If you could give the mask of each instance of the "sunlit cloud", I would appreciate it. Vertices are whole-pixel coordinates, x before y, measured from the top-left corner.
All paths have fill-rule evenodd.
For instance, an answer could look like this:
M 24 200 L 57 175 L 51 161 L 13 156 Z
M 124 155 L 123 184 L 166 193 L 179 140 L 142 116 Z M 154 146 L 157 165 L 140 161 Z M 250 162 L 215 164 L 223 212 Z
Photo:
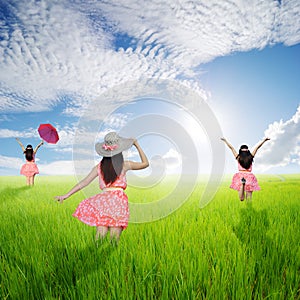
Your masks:
M 300 105 L 296 112 L 290 119 L 286 121 L 281 120 L 270 124 L 268 128 L 265 132 L 265 136 L 270 138 L 271 140 L 258 151 L 256 162 L 256 167 L 260 170 L 265 170 L 269 169 L 273 167 L 283 167 L 291 163 L 300 165 Z
M 177 170 L 181 167 L 181 156 L 179 152 L 172 148 L 170 149 L 169 149 L 167 153 L 165 153 L 162 157 L 165 162 L 166 168 L 167 166 L 168 171 Z

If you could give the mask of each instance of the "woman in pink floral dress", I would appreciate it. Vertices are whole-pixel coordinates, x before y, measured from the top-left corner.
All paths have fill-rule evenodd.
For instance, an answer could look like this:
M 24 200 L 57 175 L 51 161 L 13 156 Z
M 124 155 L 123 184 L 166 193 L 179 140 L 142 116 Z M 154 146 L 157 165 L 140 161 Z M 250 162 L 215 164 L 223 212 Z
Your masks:
M 238 173 L 234 173 L 230 187 L 231 188 L 238 191 L 240 200 L 243 201 L 245 198 L 245 191 L 246 193 L 246 199 L 251 201 L 252 197 L 252 192 L 256 190 L 260 190 L 257 179 L 252 172 L 252 167 L 253 159 L 256 154 L 258 150 L 266 141 L 271 140 L 268 138 L 266 138 L 256 146 L 252 153 L 249 150 L 247 145 L 242 145 L 240 148 L 238 153 L 234 148 L 225 138 L 221 138 L 229 148 L 238 162 Z
M 73 216 L 77 218 L 84 223 L 91 226 L 96 226 L 96 240 L 104 238 L 109 230 L 111 240 L 118 241 L 123 230 L 127 228 L 129 216 L 128 199 L 124 191 L 127 188 L 126 175 L 127 170 L 138 170 L 143 169 L 149 166 L 148 160 L 144 152 L 136 140 L 123 138 L 118 135 L 114 132 L 110 132 L 105 137 L 103 143 L 96 144 L 96 152 L 103 157 L 100 163 L 92 169 L 90 173 L 80 182 L 71 189 L 67 194 L 60 196 L 56 196 L 56 199 L 62 203 L 63 201 L 89 184 L 97 177 L 99 178 L 99 185 L 102 192 L 82 201 L 78 206 Z M 132 145 L 135 146 L 142 162 L 124 161 L 122 151 L 129 149 Z
M 39 174 L 39 170 L 36 163 L 35 162 L 35 155 L 40 146 L 42 146 L 44 142 L 42 141 L 37 145 L 35 149 L 33 149 L 32 145 L 27 145 L 26 148 L 24 146 L 19 139 L 20 138 L 16 138 L 16 140 L 21 147 L 24 155 L 25 155 L 26 163 L 22 165 L 20 172 L 20 174 L 26 176 L 26 183 L 29 187 L 34 185 L 35 174 Z

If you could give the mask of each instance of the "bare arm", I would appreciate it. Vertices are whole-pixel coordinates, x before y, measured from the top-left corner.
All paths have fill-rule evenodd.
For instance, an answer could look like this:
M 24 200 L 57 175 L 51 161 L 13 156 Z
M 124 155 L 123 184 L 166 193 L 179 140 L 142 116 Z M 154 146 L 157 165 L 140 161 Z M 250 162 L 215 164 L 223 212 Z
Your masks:
M 225 143 L 229 148 L 232 152 L 235 158 L 237 158 L 238 154 L 234 148 L 225 138 L 221 138 L 221 140 L 225 142 Z
M 138 170 L 147 168 L 149 166 L 149 162 L 147 158 L 147 157 L 142 149 L 136 140 L 135 140 L 133 144 L 136 148 L 138 151 L 141 161 L 141 162 L 126 161 L 124 164 L 124 168 L 126 171 L 129 170 Z
M 97 171 L 98 166 L 95 166 L 87 176 L 77 184 L 67 193 L 64 195 L 54 197 L 61 203 L 66 199 L 75 193 L 82 189 L 88 185 L 98 176 L 98 172 Z
M 19 139 L 20 138 L 16 138 L 16 140 L 21 147 L 23 152 L 25 152 L 25 148 Z
M 258 144 L 254 149 L 252 153 L 253 158 L 256 154 L 258 150 L 266 141 L 270 140 L 270 138 L 266 138 Z
M 38 152 L 37 151 L 40 147 L 41 146 L 44 144 L 44 141 L 41 141 L 36 147 L 34 150 L 34 153 Z

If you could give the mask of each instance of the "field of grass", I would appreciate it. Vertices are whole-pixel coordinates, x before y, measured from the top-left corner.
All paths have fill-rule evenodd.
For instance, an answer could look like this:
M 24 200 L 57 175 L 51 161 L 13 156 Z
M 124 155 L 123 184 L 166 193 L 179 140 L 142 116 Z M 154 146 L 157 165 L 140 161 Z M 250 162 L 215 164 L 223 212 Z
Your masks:
M 1 227 L 0 240 L 0 299 L 185 299 L 300 299 L 300 251 L 299 247 L 300 235 L 300 175 L 285 175 L 281 176 L 261 175 L 258 179 L 262 190 L 253 194 L 253 203 L 240 202 L 236 192 L 229 189 L 230 177 L 225 178 L 213 200 L 203 209 L 199 209 L 199 195 L 195 192 L 182 207 L 162 220 L 141 224 L 129 224 L 128 229 L 124 231 L 117 247 L 110 244 L 108 240 L 97 246 L 94 241 L 95 229 L 82 223 L 71 216 L 77 205 L 86 195 L 80 192 L 70 198 L 62 205 L 54 201 L 53 197 L 67 191 L 75 182 L 74 177 L 48 177 L 40 176 L 36 178 L 36 185 L 32 188 L 25 187 L 25 177 L 0 177 L 0 223 Z M 141 199 L 147 196 L 148 190 L 137 190 L 129 187 L 127 191 L 130 200 Z

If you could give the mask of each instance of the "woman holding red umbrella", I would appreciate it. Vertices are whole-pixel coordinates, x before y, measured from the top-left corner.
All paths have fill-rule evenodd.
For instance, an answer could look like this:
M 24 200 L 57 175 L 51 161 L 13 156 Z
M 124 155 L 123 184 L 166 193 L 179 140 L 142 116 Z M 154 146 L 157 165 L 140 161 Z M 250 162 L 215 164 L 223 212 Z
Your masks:
M 22 165 L 21 169 L 20 174 L 26 176 L 26 183 L 29 187 L 34 185 L 34 179 L 36 174 L 40 174 L 37 166 L 35 162 L 35 155 L 38 149 L 42 146 L 44 142 L 42 141 L 37 145 L 35 149 L 33 149 L 32 145 L 27 145 L 26 148 L 23 145 L 19 139 L 20 138 L 16 138 L 17 142 L 18 142 L 22 149 L 26 159 L 26 163 Z

